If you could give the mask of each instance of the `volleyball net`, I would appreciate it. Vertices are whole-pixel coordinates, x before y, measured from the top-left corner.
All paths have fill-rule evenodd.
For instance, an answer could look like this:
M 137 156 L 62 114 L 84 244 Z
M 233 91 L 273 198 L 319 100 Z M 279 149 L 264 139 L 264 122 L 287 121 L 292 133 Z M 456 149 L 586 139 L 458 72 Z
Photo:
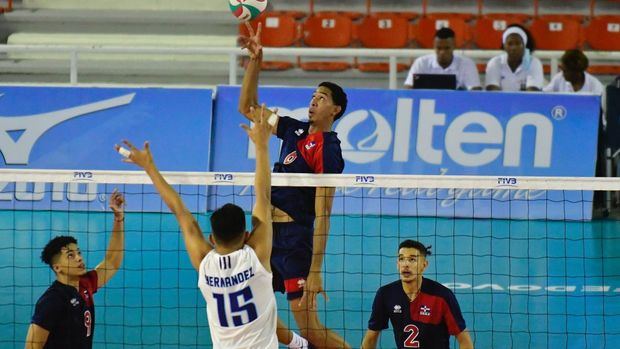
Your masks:
M 620 180 L 605 178 L 461 176 L 272 174 L 273 186 L 336 187 L 329 235 L 323 269 L 323 282 L 330 301 L 320 301 L 319 314 L 325 325 L 342 335 L 353 347 L 359 347 L 366 328 L 375 292 L 380 286 L 398 279 L 396 260 L 398 244 L 405 239 L 414 239 L 433 247 L 425 275 L 454 290 L 477 348 L 620 348 L 620 222 L 597 218 L 608 200 L 613 200 L 620 187 Z M 90 269 L 103 258 L 112 229 L 113 218 L 108 206 L 109 196 L 116 188 L 126 196 L 125 255 L 120 271 L 95 295 L 96 317 L 94 340 L 96 348 L 210 348 L 211 343 L 204 302 L 197 285 L 197 274 L 190 264 L 175 217 L 171 215 L 143 171 L 49 171 L 2 169 L 0 173 L 0 347 L 21 349 L 37 299 L 55 279 L 52 271 L 38 259 L 44 244 L 57 235 L 75 236 Z M 248 227 L 253 200 L 253 173 L 211 173 L 163 172 L 196 217 L 205 235 L 210 232 L 209 213 L 225 203 L 233 202 L 246 210 Z M 297 328 L 284 297 L 278 294 L 279 315 L 292 328 Z M 395 347 L 390 329 L 382 334 L 380 347 Z

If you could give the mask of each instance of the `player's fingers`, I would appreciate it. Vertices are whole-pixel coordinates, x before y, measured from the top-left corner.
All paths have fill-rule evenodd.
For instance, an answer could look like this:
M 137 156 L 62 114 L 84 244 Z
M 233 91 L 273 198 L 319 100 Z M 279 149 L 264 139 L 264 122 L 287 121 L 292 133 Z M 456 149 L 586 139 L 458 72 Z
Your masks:
M 266 108 L 266 104 L 264 103 L 262 103 L 261 106 L 261 110 L 260 115 L 261 123 L 265 122 L 267 117 L 267 113 L 265 113 Z
M 254 36 L 254 31 L 252 27 L 249 22 L 245 22 L 246 29 L 247 29 L 250 36 Z
M 262 23 L 259 22 L 256 34 L 256 41 L 258 46 L 260 47 L 260 36 L 262 29 Z
M 308 291 L 304 290 L 302 296 L 299 301 L 298 306 L 300 306 L 300 307 L 304 305 L 307 300 L 307 295 Z
M 322 294 L 325 300 L 325 301 L 329 301 L 329 298 L 325 290 L 322 290 L 318 293 Z
M 149 141 L 145 141 L 144 144 L 144 150 L 147 150 L 145 151 L 150 152 L 150 143 Z
M 129 147 L 131 151 L 132 150 L 138 149 L 131 143 L 131 142 L 125 139 L 124 141 L 123 139 L 123 143 Z
M 250 135 L 251 128 L 246 124 L 240 124 L 239 126 L 249 135 Z
M 134 161 L 129 158 L 125 158 L 121 160 L 122 162 L 131 163 L 135 163 Z

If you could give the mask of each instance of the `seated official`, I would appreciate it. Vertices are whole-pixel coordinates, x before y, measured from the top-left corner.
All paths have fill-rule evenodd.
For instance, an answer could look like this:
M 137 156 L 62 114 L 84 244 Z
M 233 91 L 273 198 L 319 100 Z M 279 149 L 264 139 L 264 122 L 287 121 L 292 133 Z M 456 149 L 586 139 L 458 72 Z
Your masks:
M 492 91 L 496 90 L 509 91 L 541 91 L 544 81 L 542 62 L 537 58 L 531 55 L 535 48 L 534 42 L 530 33 L 524 27 L 514 24 L 507 27 L 502 36 L 502 48 L 505 52 L 492 58 L 487 64 L 486 71 L 486 90 Z
M 597 78 L 586 72 L 589 65 L 589 60 L 583 52 L 576 49 L 564 51 L 559 67 L 561 71 L 554 76 L 549 84 L 544 87 L 543 91 L 548 92 L 564 92 L 587 93 L 602 95 L 605 89 L 603 85 Z
M 457 82 L 457 89 L 481 90 L 481 86 L 479 76 L 475 64 L 470 58 L 454 55 L 455 43 L 455 34 L 453 30 L 449 28 L 442 28 L 436 31 L 434 45 L 435 53 L 422 56 L 415 60 L 410 69 L 404 84 L 406 88 L 413 88 L 414 74 L 452 74 L 456 76 Z

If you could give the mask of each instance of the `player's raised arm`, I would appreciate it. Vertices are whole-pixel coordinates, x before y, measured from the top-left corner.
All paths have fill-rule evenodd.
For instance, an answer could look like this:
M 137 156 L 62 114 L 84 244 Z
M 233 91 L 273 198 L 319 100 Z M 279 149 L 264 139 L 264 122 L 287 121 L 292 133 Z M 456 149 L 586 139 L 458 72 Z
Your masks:
M 162 199 L 176 217 L 183 234 L 185 245 L 191 262 L 194 268 L 198 271 L 201 261 L 212 248 L 206 240 L 196 220 L 192 214 L 187 208 L 176 191 L 170 186 L 161 174 L 154 163 L 148 142 L 145 142 L 143 150 L 138 149 L 129 142 L 123 141 L 131 149 L 127 158 L 122 161 L 133 163 L 144 169 L 151 179 Z M 116 146 L 117 151 L 122 152 L 123 148 L 119 151 L 120 147 Z
M 242 114 L 250 121 L 254 121 L 254 116 L 250 108 L 259 109 L 258 98 L 258 83 L 263 54 L 262 47 L 260 40 L 261 28 L 260 22 L 255 33 L 248 21 L 245 24 L 248 30 L 249 36 L 240 38 L 241 42 L 243 48 L 247 49 L 250 57 L 242 83 L 240 93 L 238 110 Z M 277 126 L 278 118 L 275 112 L 265 109 L 270 124 L 273 126 L 272 133 L 275 134 L 277 130 Z
M 115 189 L 111 195 L 109 205 L 113 213 L 113 227 L 112 236 L 109 242 L 103 261 L 98 264 L 95 269 L 97 271 L 98 281 L 97 289 L 103 287 L 119 269 L 123 259 L 124 253 L 124 207 L 125 201 L 123 195 Z
M 248 243 L 255 251 L 264 267 L 269 271 L 271 270 L 270 263 L 272 244 L 272 230 L 271 205 L 271 171 L 269 165 L 269 141 L 271 130 L 271 126 L 267 121 L 267 113 L 263 104 L 260 109 L 251 108 L 251 112 L 254 116 L 254 124 L 251 128 L 246 125 L 242 125 L 251 140 L 255 143 L 256 149 L 255 190 L 255 204 L 253 210 L 253 218 L 254 228 Z
M 261 67 L 263 50 L 260 42 L 261 24 L 259 23 L 256 33 L 248 22 L 245 23 L 249 34 L 249 37 L 239 37 L 243 48 L 247 49 L 249 56 L 249 60 L 243 80 L 240 93 L 239 104 L 239 112 L 251 121 L 253 121 L 253 115 L 251 114 L 250 107 L 258 107 L 258 80 Z

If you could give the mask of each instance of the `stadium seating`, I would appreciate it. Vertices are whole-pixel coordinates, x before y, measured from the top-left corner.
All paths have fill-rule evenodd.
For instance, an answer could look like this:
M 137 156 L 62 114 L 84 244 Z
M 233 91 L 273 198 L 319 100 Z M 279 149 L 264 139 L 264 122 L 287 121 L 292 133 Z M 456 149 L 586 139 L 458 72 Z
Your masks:
M 471 20 L 476 16 L 472 13 L 459 13 L 437 12 L 431 12 L 433 13 L 428 13 L 427 12 L 426 17 L 433 19 L 437 19 L 456 18 L 461 19 L 467 22 Z
M 581 47 L 583 40 L 581 26 L 579 22 L 573 19 L 568 18 L 564 19 L 560 18 L 554 19 L 550 19 L 546 17 L 541 17 L 533 20 L 530 29 L 535 40 L 537 49 L 552 50 L 562 50 L 573 49 Z
M 601 16 L 592 18 L 589 24 L 585 29 L 585 35 L 587 43 L 591 49 L 597 50 L 618 51 L 620 50 L 620 16 Z M 604 64 L 600 65 L 591 65 L 588 70 L 591 74 L 602 75 L 620 75 L 620 63 L 616 63 L 615 65 Z
M 508 25 L 515 24 L 523 24 L 527 20 L 528 16 L 523 14 L 493 14 L 478 18 L 473 30 L 474 41 L 477 47 L 481 49 L 499 49 L 501 46 L 502 34 Z
M 262 45 L 268 47 L 282 47 L 293 46 L 298 43 L 300 36 L 300 27 L 295 18 L 286 13 L 266 13 L 250 23 L 255 31 L 260 22 L 262 27 L 261 42 Z M 280 60 L 264 60 L 262 64 L 261 68 L 265 70 L 285 70 L 293 68 L 295 64 L 293 62 Z M 247 36 L 248 34 L 246 26 L 242 24 L 238 26 L 241 35 Z
M 434 37 L 436 30 L 446 26 L 455 31 L 455 36 L 456 47 L 461 48 L 466 47 L 471 38 L 471 33 L 470 28 L 463 18 L 459 16 L 445 16 L 441 17 L 425 17 L 421 18 L 418 24 L 412 28 L 412 33 L 420 46 L 424 48 L 433 48 Z
M 364 17 L 361 22 L 357 27 L 357 38 L 363 47 L 370 48 L 401 48 L 405 47 L 409 44 L 408 23 L 405 17 L 390 13 L 378 13 Z M 385 62 L 361 62 L 356 66 L 360 71 L 369 72 L 385 72 L 389 71 L 389 64 Z M 397 64 L 398 71 L 402 71 L 408 68 L 408 64 Z
M 620 16 L 602 16 L 593 18 L 585 29 L 585 36 L 588 44 L 592 49 L 599 50 L 620 50 Z
M 353 27 L 351 18 L 337 13 L 329 12 L 324 13 L 317 13 L 307 18 L 303 25 L 303 41 L 306 46 L 326 48 L 347 47 L 351 44 Z M 344 61 L 322 61 L 315 60 L 311 61 L 301 61 L 300 66 L 303 70 L 318 71 L 341 71 L 350 69 L 351 63 Z

